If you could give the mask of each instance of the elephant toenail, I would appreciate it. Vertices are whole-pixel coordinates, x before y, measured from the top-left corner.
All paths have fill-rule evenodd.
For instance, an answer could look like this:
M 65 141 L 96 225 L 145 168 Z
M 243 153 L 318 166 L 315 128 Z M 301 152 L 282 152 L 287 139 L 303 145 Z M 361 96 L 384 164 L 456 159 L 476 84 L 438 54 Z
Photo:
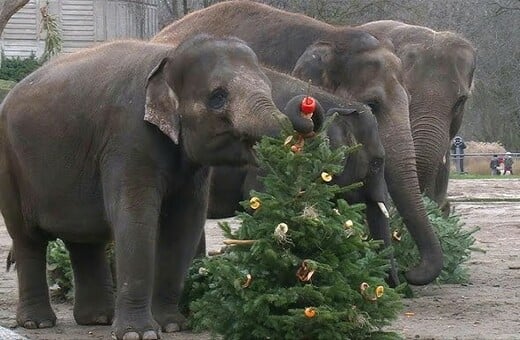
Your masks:
M 49 328 L 54 326 L 54 322 L 50 320 L 46 320 L 39 323 L 39 328 Z
M 143 335 L 143 340 L 154 340 L 159 339 L 159 338 L 158 334 L 154 331 L 153 331 L 149 330 L 151 331 L 146 331 Z
M 109 324 L 108 319 L 108 317 L 106 316 L 99 316 L 94 319 L 94 323 L 99 324 Z
M 140 337 L 138 333 L 136 332 L 127 332 L 129 333 L 125 333 L 123 337 L 123 340 L 140 340 Z
M 180 327 L 178 323 L 170 323 L 166 325 L 164 329 L 166 333 L 178 332 L 180 331 Z
M 37 327 L 37 326 L 36 322 L 32 321 L 28 321 L 24 322 L 24 323 L 23 327 L 27 329 L 36 329 Z

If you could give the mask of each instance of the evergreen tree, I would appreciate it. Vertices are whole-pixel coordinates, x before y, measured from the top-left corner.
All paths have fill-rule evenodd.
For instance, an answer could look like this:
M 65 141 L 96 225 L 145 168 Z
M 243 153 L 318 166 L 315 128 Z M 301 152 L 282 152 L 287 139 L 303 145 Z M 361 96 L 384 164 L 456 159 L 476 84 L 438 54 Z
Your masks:
M 220 224 L 230 245 L 222 255 L 197 260 L 191 269 L 187 285 L 188 297 L 196 297 L 190 304 L 191 324 L 197 330 L 207 329 L 228 339 L 334 339 L 397 338 L 397 334 L 380 330 L 394 319 L 401 307 L 400 296 L 384 282 L 389 265 L 384 253 L 377 253 L 381 243 L 368 239 L 363 214 L 364 205 L 350 205 L 343 200 L 335 201 L 335 196 L 343 190 L 353 190 L 327 184 L 333 176 L 342 170 L 346 153 L 355 152 L 355 147 L 330 150 L 326 133 L 320 133 L 313 138 L 305 139 L 291 131 L 285 131 L 280 138 L 264 137 L 256 148 L 260 166 L 267 173 L 263 179 L 265 192 L 252 192 L 251 200 L 242 202 L 247 211 L 238 215 L 242 225 L 234 232 L 227 223 Z

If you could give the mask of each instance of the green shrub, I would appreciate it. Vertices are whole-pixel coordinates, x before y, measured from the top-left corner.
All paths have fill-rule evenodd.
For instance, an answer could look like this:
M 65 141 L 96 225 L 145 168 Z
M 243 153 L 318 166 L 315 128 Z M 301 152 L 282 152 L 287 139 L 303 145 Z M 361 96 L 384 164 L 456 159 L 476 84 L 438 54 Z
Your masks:
M 49 243 L 47 250 L 47 263 L 48 283 L 51 289 L 53 299 L 60 301 L 73 301 L 74 292 L 73 273 L 69 253 L 61 239 L 58 239 Z M 115 267 L 115 260 L 114 245 L 111 241 L 107 246 L 106 253 L 112 273 L 114 287 L 116 286 Z
M 464 228 L 464 224 L 460 220 L 460 216 L 455 213 L 451 213 L 447 218 L 443 216 L 443 213 L 435 202 L 424 196 L 424 200 L 428 216 L 436 234 L 439 238 L 443 252 L 444 266 L 442 272 L 436 280 L 437 283 L 466 283 L 469 278 L 468 269 L 462 265 L 469 259 L 472 251 L 481 250 L 474 247 L 475 237 L 472 235 L 479 230 L 479 226 L 471 229 Z M 393 208 L 390 224 L 394 238 L 394 253 L 399 267 L 400 277 L 404 283 L 404 273 L 418 262 L 419 258 L 419 254 L 415 243 L 408 232 L 404 224 L 402 219 Z
M 48 282 L 52 292 L 52 297 L 58 300 L 67 300 L 69 301 L 73 299 L 73 274 L 69 254 L 62 240 L 58 239 L 49 243 L 47 250 L 47 262 Z
M 13 81 L 18 82 L 24 78 L 35 70 L 41 66 L 41 62 L 37 59 L 35 55 L 33 54 L 28 58 L 23 59 L 19 57 L 13 58 L 7 58 L 2 53 L 2 58 L 0 70 L 0 79 L 10 80 Z
M 0 79 L 0 103 L 6 97 L 8 93 L 16 84 L 16 82 L 7 80 L 4 80 Z

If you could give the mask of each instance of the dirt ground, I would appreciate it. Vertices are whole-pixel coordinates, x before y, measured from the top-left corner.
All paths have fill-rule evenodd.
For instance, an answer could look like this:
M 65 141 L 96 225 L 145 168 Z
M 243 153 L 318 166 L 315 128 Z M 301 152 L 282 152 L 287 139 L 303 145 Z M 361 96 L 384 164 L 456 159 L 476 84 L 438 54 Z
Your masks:
M 451 180 L 449 187 L 449 196 L 454 201 L 452 205 L 461 216 L 467 227 L 480 226 L 480 231 L 476 233 L 476 245 L 487 253 L 474 253 L 468 264 L 471 275 L 470 283 L 463 285 L 432 285 L 415 288 L 416 298 L 405 300 L 405 309 L 391 328 L 410 339 L 520 339 L 520 179 L 490 180 Z M 14 328 L 15 332 L 30 339 L 110 339 L 110 327 L 77 326 L 72 317 L 72 306 L 68 304 L 53 304 L 58 317 L 58 322 L 56 328 L 39 330 L 26 330 L 22 328 Z M 10 328 L 15 326 L 15 315 L 17 295 L 16 273 L 12 272 L 2 272 L 0 283 L 0 326 Z M 211 251 L 221 248 L 221 236 L 214 220 L 207 223 L 208 247 Z M 163 334 L 163 339 L 176 339 L 180 340 L 197 339 L 208 340 L 210 335 L 182 332 L 174 334 Z M 5 259 L 10 245 L 10 240 L 1 219 L 0 234 L 0 260 Z

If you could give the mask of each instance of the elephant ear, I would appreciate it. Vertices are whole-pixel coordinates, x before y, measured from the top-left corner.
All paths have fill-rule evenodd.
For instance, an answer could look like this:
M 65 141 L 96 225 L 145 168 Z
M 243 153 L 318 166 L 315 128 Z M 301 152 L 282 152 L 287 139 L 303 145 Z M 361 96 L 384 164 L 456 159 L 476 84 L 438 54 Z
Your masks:
M 146 85 L 146 96 L 144 120 L 156 126 L 176 144 L 179 144 L 180 124 L 180 117 L 178 111 L 179 102 L 177 96 L 172 88 L 167 83 L 165 75 L 165 69 L 168 62 L 168 58 L 164 58 L 149 74 Z
M 327 42 L 318 42 L 309 46 L 300 57 L 297 61 L 292 73 L 293 76 L 306 81 L 310 81 L 314 85 L 323 87 L 329 89 L 335 90 L 335 87 L 331 79 L 330 71 L 333 66 L 335 55 L 335 49 L 333 45 Z
M 327 118 L 337 113 L 337 117 L 335 121 L 337 126 L 340 126 L 341 132 L 344 136 L 345 143 L 351 146 L 358 144 L 358 141 L 355 135 L 356 125 L 355 120 L 359 117 L 360 113 L 359 109 L 355 108 L 330 108 L 326 114 Z

